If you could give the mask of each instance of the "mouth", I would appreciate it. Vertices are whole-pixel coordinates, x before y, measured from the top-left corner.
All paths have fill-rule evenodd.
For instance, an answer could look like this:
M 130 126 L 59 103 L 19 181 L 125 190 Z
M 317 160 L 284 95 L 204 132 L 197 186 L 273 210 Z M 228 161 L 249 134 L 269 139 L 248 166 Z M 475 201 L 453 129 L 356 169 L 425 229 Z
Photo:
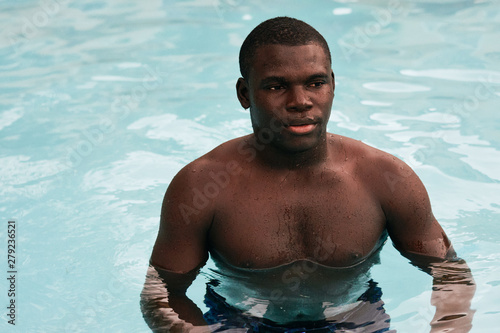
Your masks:
M 306 124 L 302 125 L 290 125 L 285 128 L 289 129 L 287 130 L 295 134 L 298 134 L 302 135 L 307 134 L 313 131 L 317 125 L 318 124 Z
M 313 120 L 309 119 L 302 119 L 304 120 L 291 121 L 285 127 L 288 131 L 294 134 L 301 135 L 309 134 L 310 133 L 316 128 L 318 124 Z

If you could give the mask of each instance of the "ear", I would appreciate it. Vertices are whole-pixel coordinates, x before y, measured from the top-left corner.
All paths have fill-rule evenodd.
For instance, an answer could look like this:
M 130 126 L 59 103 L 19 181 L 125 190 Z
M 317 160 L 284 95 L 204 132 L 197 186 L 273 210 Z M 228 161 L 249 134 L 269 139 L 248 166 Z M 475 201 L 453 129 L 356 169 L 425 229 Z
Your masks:
M 333 70 L 331 70 L 332 81 L 333 93 L 335 93 L 335 76 Z
M 250 106 L 249 91 L 247 82 L 243 78 L 239 78 L 236 84 L 236 89 L 238 100 L 239 100 L 241 105 L 244 109 L 248 109 Z
M 335 89 L 335 76 L 333 70 L 331 70 L 332 81 L 333 89 L 334 91 Z

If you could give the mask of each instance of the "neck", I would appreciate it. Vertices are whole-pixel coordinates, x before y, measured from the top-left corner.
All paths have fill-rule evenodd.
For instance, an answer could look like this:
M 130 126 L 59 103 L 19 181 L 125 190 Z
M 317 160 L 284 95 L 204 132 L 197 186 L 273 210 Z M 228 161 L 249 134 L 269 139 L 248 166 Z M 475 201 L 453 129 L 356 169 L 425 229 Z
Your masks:
M 322 164 L 327 160 L 328 156 L 327 141 L 325 137 L 318 145 L 309 149 L 301 151 L 288 151 L 271 143 L 268 144 L 260 143 L 256 137 L 253 137 L 254 145 L 257 149 L 257 157 L 264 163 L 273 168 L 300 169 L 302 168 L 311 167 Z

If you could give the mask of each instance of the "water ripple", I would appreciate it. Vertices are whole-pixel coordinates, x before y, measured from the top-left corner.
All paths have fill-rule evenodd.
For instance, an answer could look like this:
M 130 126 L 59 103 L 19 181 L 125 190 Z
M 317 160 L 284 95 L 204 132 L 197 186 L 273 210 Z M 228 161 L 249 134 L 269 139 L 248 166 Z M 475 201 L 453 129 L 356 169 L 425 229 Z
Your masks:
M 89 171 L 85 174 L 82 184 L 82 188 L 87 191 L 94 189 L 105 192 L 147 190 L 162 184 L 168 184 L 175 174 L 184 165 L 170 156 L 165 156 L 150 152 L 142 151 L 128 152 L 126 159 L 113 162 L 110 166 Z
M 500 72 L 487 70 L 459 69 L 437 69 L 417 70 L 413 70 L 405 69 L 400 71 L 400 73 L 407 76 L 418 77 L 422 77 L 435 78 L 447 80 L 467 82 L 486 82 L 491 83 L 500 84 Z
M 391 81 L 382 81 L 380 82 L 375 82 L 363 83 L 363 87 L 370 90 L 383 92 L 394 93 L 401 93 L 420 92 L 432 90 L 429 87 L 421 85 L 411 84 L 399 82 Z

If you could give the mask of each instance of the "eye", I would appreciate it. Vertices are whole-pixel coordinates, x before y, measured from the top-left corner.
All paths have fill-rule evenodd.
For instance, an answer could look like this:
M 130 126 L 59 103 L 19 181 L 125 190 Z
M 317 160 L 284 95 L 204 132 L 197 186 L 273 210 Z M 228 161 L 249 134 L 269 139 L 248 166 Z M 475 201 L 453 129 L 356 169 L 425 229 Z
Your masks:
M 267 89 L 272 91 L 276 91 L 284 88 L 284 86 L 282 85 L 272 85 L 267 88 Z
M 322 81 L 317 81 L 315 82 L 311 82 L 313 83 L 309 84 L 310 87 L 319 88 L 321 87 L 326 83 Z

